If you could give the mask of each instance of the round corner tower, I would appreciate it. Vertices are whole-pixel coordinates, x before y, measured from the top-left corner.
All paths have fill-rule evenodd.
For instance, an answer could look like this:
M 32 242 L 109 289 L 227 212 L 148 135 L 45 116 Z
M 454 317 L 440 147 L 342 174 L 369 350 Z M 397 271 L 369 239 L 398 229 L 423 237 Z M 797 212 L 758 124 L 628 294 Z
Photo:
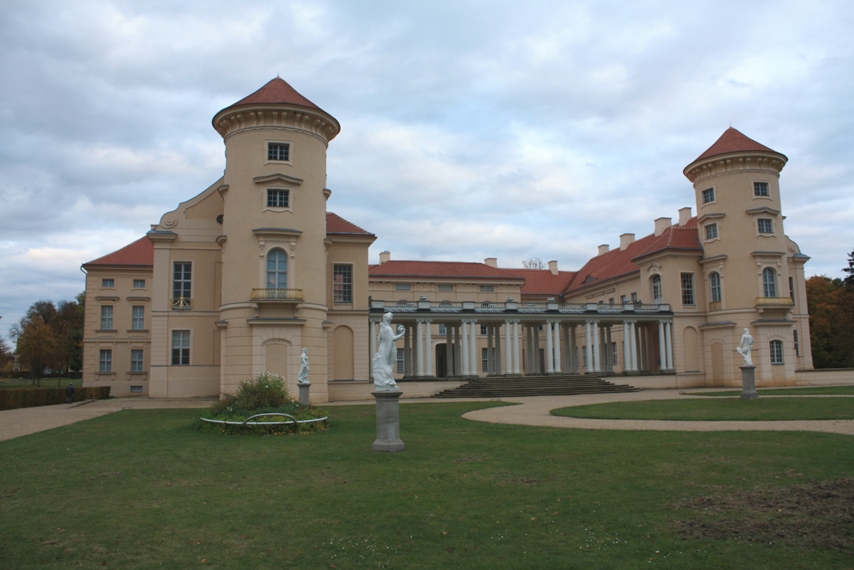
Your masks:
M 312 377 L 326 379 L 326 243 L 326 156 L 328 144 L 341 130 L 338 121 L 296 91 L 279 76 L 249 96 L 218 112 L 211 121 L 225 141 L 226 168 L 219 191 L 223 199 L 222 235 L 217 240 L 222 249 L 222 301 L 218 325 L 222 331 L 221 393 L 233 392 L 239 382 L 267 371 L 286 377 L 289 388 L 295 393 L 300 350 L 307 347 L 312 364 Z M 327 393 L 324 381 L 313 387 L 312 400 L 324 401 Z

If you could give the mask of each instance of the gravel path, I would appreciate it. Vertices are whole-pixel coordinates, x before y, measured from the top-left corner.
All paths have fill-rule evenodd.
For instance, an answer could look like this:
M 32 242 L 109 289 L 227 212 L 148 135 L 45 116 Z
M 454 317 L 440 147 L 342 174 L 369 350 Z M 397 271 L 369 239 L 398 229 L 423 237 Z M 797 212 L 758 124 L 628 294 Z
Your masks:
M 568 396 L 507 398 L 501 400 L 520 405 L 478 410 L 466 413 L 463 417 L 470 420 L 494 423 L 585 429 L 641 430 L 666 431 L 811 431 L 854 435 L 854 420 L 778 421 L 695 421 L 619 420 L 577 419 L 550 415 L 550 410 L 565 407 L 612 402 L 695 398 L 678 390 L 651 390 L 634 393 Z M 143 397 L 102 400 L 4 411 L 0 412 L 0 441 L 18 437 L 128 409 L 191 408 L 208 408 L 214 399 L 151 399 Z M 472 400 L 404 399 L 400 403 L 441 403 Z M 328 403 L 322 406 L 365 404 L 373 405 L 373 401 Z

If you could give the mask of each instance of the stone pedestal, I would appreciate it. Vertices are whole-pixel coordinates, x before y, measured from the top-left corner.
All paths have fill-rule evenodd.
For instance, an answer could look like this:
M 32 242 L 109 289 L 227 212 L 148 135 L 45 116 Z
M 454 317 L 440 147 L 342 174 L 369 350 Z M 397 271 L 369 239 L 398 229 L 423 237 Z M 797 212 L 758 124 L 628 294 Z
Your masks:
M 759 396 L 755 389 L 755 381 L 754 374 L 755 366 L 742 366 L 740 368 L 742 372 L 742 381 L 743 389 L 740 398 L 743 399 L 757 399 Z
M 299 402 L 301 405 L 308 406 L 310 403 L 310 384 L 298 384 L 299 392 Z
M 376 401 L 376 415 L 377 437 L 372 446 L 373 451 L 395 452 L 404 450 L 405 446 L 399 435 L 399 398 L 403 394 L 399 391 L 381 391 L 372 393 Z

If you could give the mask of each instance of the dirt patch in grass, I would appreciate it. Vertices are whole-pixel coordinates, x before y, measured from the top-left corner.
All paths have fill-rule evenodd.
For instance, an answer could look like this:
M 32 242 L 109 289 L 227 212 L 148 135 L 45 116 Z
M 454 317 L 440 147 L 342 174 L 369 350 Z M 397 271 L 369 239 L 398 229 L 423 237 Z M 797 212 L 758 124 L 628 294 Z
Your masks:
M 694 512 L 689 518 L 675 521 L 680 535 L 686 539 L 736 540 L 756 543 L 784 544 L 790 547 L 802 547 L 832 549 L 854 554 L 854 477 L 816 483 L 787 487 L 769 487 L 728 494 L 721 494 L 685 500 L 675 508 Z

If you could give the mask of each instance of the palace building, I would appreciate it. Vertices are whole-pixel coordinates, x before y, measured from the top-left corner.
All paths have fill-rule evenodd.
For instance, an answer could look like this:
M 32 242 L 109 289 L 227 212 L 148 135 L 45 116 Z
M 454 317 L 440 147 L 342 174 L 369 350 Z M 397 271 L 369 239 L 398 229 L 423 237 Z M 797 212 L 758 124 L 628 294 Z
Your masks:
M 612 375 L 614 381 L 645 387 L 740 386 L 742 360 L 735 351 L 745 327 L 755 338 L 753 354 L 758 386 L 795 384 L 795 371 L 812 369 L 804 271 L 807 256 L 784 234 L 779 178 L 788 158 L 731 128 L 683 170 L 694 187 L 695 215 L 689 206 L 679 211 L 677 220 L 658 218 L 650 235 L 622 234 L 616 247 L 601 245 L 598 254 L 577 270 L 561 271 L 553 260 L 546 269 L 504 268 L 492 257 L 481 263 L 394 260 L 389 252 L 380 253 L 380 264 L 368 264 L 368 251 L 377 236 L 327 210 L 326 149 L 341 129 L 336 119 L 277 77 L 254 93 L 215 114 L 212 125 L 225 141 L 226 169 L 221 179 L 163 216 L 144 237 L 115 252 L 82 265 L 87 275 L 84 344 L 84 385 L 111 385 L 113 394 L 145 393 L 153 397 L 202 397 L 232 392 L 241 381 L 266 371 L 283 375 L 295 394 L 301 348 L 308 348 L 312 402 L 371 397 L 371 354 L 375 352 L 376 326 L 386 311 L 407 330 L 398 344 L 398 374 L 406 396 L 429 395 L 479 376 Z

